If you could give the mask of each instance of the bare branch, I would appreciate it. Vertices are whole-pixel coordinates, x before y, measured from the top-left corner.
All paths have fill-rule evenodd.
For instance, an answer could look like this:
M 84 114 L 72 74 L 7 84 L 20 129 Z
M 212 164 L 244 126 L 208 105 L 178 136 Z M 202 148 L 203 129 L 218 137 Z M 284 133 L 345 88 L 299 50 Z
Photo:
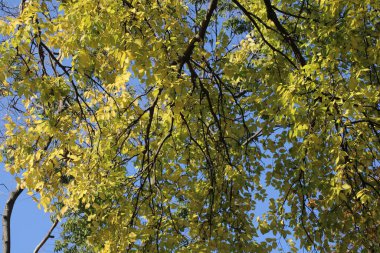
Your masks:
M 59 222 L 59 221 L 57 218 L 54 223 L 53 222 L 52 226 L 46 235 L 43 239 L 37 246 L 34 251 L 34 253 L 38 253 L 39 251 L 46 242 L 48 239 L 52 237 L 51 234 Z

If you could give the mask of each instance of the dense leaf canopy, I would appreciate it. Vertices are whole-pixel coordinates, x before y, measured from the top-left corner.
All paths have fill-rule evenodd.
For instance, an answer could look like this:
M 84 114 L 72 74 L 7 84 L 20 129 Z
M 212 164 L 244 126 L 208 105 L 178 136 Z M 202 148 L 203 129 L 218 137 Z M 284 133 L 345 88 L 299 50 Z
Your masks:
M 15 101 L 7 118 L 5 138 L 3 142 L 3 160 L 9 173 L 16 174 L 19 185 L 41 196 L 36 200 L 44 209 L 55 213 L 59 217 L 74 214 L 83 228 L 84 247 L 95 252 L 266 252 L 282 250 L 278 238 L 282 238 L 291 250 L 305 249 L 318 252 L 380 252 L 380 246 L 380 102 L 380 1 L 376 0 L 188 0 L 68 0 L 62 1 L 30 0 L 20 3 L 20 13 L 15 17 L 4 15 L 0 22 L 0 82 L 3 100 Z M 261 215 L 256 207 L 265 205 L 269 208 Z

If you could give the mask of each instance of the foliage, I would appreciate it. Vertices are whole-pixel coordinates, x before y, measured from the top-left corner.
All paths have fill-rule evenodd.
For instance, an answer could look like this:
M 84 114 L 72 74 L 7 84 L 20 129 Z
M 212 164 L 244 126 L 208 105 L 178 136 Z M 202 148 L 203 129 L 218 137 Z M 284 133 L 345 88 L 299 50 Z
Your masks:
M 380 252 L 380 173 L 379 169 L 380 27 L 380 2 L 372 0 L 259 0 L 206 1 L 148 0 L 68 0 L 59 2 L 44 0 L 25 1 L 19 17 L 3 19 L 0 25 L 0 33 L 5 40 L 0 47 L 0 81 L 3 94 L 19 97 L 22 119 L 7 118 L 7 138 L 4 142 L 6 168 L 11 173 L 21 173 L 18 182 L 22 187 L 40 194 L 39 203 L 45 209 L 62 215 L 79 212 L 86 234 L 86 245 L 96 252 L 266 252 L 279 249 L 278 238 L 285 238 L 294 252 L 299 248 L 321 252 Z M 269 210 L 259 218 L 255 213 L 256 206 L 263 201 L 269 203 Z M 270 188 L 276 189 L 276 194 L 267 195 Z
M 65 219 L 61 226 L 62 230 L 60 234 L 62 236 L 56 241 L 54 250 L 55 252 L 70 253 L 93 253 L 90 246 L 86 245 L 86 239 L 90 232 L 87 228 L 88 222 L 85 218 L 84 220 L 81 212 L 68 212 L 63 219 Z

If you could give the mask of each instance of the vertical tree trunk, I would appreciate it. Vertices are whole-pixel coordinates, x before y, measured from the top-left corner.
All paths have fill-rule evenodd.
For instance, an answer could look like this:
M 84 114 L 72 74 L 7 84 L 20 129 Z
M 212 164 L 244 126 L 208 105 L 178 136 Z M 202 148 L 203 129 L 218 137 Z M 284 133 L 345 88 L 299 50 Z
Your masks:
M 23 189 L 19 188 L 18 188 L 13 191 L 10 194 L 5 206 L 3 215 L 2 219 L 3 231 L 3 238 L 2 236 L 3 244 L 3 253 L 10 253 L 11 243 L 10 223 L 11 219 L 12 212 L 14 205 L 15 202 L 19 195 L 22 193 Z

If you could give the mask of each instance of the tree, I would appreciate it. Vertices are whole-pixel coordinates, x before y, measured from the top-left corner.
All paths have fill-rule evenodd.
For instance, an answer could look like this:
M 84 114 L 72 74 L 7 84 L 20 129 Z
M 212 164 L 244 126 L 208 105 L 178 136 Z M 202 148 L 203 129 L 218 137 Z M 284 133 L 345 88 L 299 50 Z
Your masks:
M 285 238 L 294 252 L 299 248 L 319 252 L 376 252 L 380 250 L 379 97 L 380 2 L 371 0 L 324 1 L 300 0 L 209 0 L 169 0 L 63 1 L 32 0 L 24 2 L 20 17 L 3 19 L 0 32 L 5 39 L 0 48 L 0 80 L 4 94 L 19 97 L 19 110 L 24 111 L 21 119 L 7 118 L 4 162 L 10 173 L 23 173 L 18 180 L 20 187 L 40 194 L 39 205 L 61 217 L 71 214 L 82 219 L 86 248 L 95 252 L 266 252 L 280 248 L 277 238 Z M 269 201 L 269 210 L 259 218 L 254 214 L 259 201 Z M 277 197 L 266 194 L 269 187 L 275 188 Z M 266 240 L 259 240 L 263 234 L 267 234 Z

